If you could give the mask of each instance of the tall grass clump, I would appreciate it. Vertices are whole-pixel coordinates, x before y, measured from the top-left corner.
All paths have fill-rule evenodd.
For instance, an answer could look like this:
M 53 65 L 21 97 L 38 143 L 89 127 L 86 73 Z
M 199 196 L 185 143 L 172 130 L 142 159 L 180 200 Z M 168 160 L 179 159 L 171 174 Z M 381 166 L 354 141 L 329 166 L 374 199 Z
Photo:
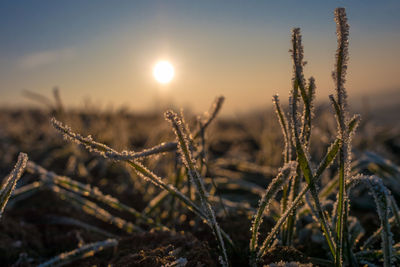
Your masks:
M 337 152 L 338 146 L 338 141 L 331 146 L 316 172 L 312 169 L 308 152 L 309 149 L 313 111 L 313 102 L 315 87 L 315 82 L 312 76 L 309 80 L 309 84 L 307 86 L 303 73 L 303 67 L 305 64 L 303 61 L 303 48 L 301 40 L 300 28 L 295 28 L 292 32 L 292 48 L 293 72 L 292 89 L 289 101 L 290 105 L 289 112 L 289 120 L 280 107 L 278 95 L 273 97 L 274 105 L 283 132 L 285 144 L 284 161 L 293 160 L 297 163 L 297 168 L 291 184 L 283 186 L 282 209 L 282 215 L 275 226 L 265 240 L 256 255 L 255 250 L 256 245 L 252 245 L 250 249 L 251 253 L 256 258 L 250 261 L 254 266 L 254 260 L 261 258 L 277 233 L 279 228 L 283 225 L 285 226 L 281 229 L 282 243 L 290 245 L 292 241 L 296 216 L 296 207 L 309 189 L 314 202 L 315 208 L 317 212 L 318 221 L 321 227 L 330 250 L 333 257 L 335 256 L 335 245 L 331 230 L 327 221 L 326 214 L 321 205 L 318 194 L 316 183 L 322 173 L 330 164 L 333 160 Z M 303 101 L 303 112 L 302 117 L 299 111 L 300 96 Z M 300 190 L 303 177 L 305 179 L 307 186 Z M 254 244 L 256 234 L 253 233 L 251 243 Z M 260 205 L 258 213 L 266 207 Z M 256 218 L 253 224 L 257 225 Z M 289 192 L 290 187 L 290 197 L 288 197 Z
M 141 152 L 127 151 L 119 152 L 111 148 L 104 144 L 94 141 L 91 136 L 84 137 L 72 131 L 70 127 L 64 125 L 54 118 L 51 121 L 53 126 L 67 139 L 84 146 L 87 150 L 112 160 L 126 162 L 139 176 L 166 191 L 175 198 L 179 200 L 198 216 L 203 219 L 205 223 L 209 225 L 213 232 L 218 242 L 222 254 L 220 260 L 221 264 L 228 266 L 229 263 L 225 247 L 224 239 L 233 247 L 233 243 L 231 239 L 219 226 L 216 220 L 215 214 L 207 198 L 207 194 L 201 176 L 196 168 L 192 153 L 193 145 L 193 141 L 188 129 L 184 124 L 183 120 L 170 110 L 165 116 L 171 123 L 173 129 L 177 137 L 178 141 L 159 145 Z M 160 153 L 174 149 L 178 148 L 182 156 L 182 159 L 187 169 L 187 172 L 191 182 L 195 185 L 200 199 L 200 206 L 173 185 L 168 183 L 147 168 L 136 159 Z M 213 106 L 212 110 L 206 118 L 196 137 L 200 136 L 200 132 L 204 130 L 210 123 L 214 119 L 222 104 L 223 98 L 217 98 L 216 102 Z
M 338 8 L 334 11 L 337 28 L 337 34 L 338 46 L 336 54 L 335 70 L 332 75 L 335 82 L 336 96 L 330 96 L 333 106 L 338 127 L 336 139 L 331 145 L 315 170 L 313 166 L 309 152 L 310 148 L 313 113 L 313 101 L 316 87 L 314 77 L 309 78 L 307 83 L 303 73 L 304 61 L 304 52 L 299 28 L 294 28 L 292 32 L 292 46 L 290 50 L 293 62 L 293 71 L 292 88 L 289 100 L 289 111 L 287 115 L 281 106 L 278 95 L 273 97 L 274 106 L 283 134 L 284 144 L 283 160 L 287 165 L 290 161 L 296 163 L 296 171 L 290 174 L 291 178 L 287 181 L 281 181 L 277 188 L 279 174 L 277 178 L 273 180 L 262 198 L 252 224 L 250 246 L 250 265 L 256 266 L 273 242 L 277 241 L 284 245 L 292 245 L 297 217 L 296 211 L 302 203 L 308 203 L 311 214 L 320 227 L 330 253 L 330 260 L 328 265 L 342 266 L 346 265 L 353 266 L 365 262 L 360 253 L 356 255 L 353 251 L 354 245 L 350 241 L 359 239 L 351 236 L 354 226 L 351 230 L 348 225 L 350 204 L 348 193 L 350 184 L 356 184 L 356 179 L 351 180 L 351 138 L 360 120 L 358 114 L 350 118 L 348 113 L 347 94 L 344 86 L 348 60 L 349 26 L 344 8 Z M 389 214 L 391 209 L 393 214 L 392 222 L 398 220 L 398 210 L 395 200 L 379 178 L 362 179 L 368 184 L 376 203 L 378 213 L 381 223 L 381 227 L 375 237 L 381 234 L 384 266 L 391 266 L 393 262 L 392 235 L 390 231 L 390 221 Z M 258 245 L 258 233 L 263 212 L 269 204 L 269 200 L 278 190 L 282 190 L 281 205 L 281 213 L 272 229 L 259 247 Z M 320 181 L 321 175 L 333 162 L 337 157 L 337 179 L 335 178 L 322 189 Z M 330 215 L 321 203 L 337 188 L 337 194 L 334 209 Z M 312 201 L 304 198 L 309 191 Z

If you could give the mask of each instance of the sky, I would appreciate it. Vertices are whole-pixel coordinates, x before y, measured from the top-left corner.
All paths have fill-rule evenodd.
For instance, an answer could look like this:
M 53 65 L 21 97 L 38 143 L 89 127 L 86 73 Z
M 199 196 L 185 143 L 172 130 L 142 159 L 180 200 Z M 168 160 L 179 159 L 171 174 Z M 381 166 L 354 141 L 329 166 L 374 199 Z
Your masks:
M 301 27 L 306 61 L 305 77 L 315 77 L 317 88 L 317 101 L 326 101 L 329 94 L 334 93 L 334 84 L 331 75 L 336 47 L 336 28 L 333 18 L 333 12 L 336 7 L 346 7 L 350 28 L 350 57 L 346 87 L 350 99 L 372 98 L 381 93 L 387 93 L 389 100 L 400 98 L 400 1 L 395 0 L 381 1 L 294 1 L 111 1 L 93 0 L 49 1 L 4 1 L 0 3 L 0 106 L 26 105 L 33 102 L 22 94 L 26 90 L 50 96 L 54 86 L 59 87 L 64 104 L 71 107 L 83 107 L 85 102 L 103 108 L 124 106 L 132 110 L 144 111 L 169 103 L 195 111 L 206 110 L 216 96 L 224 95 L 226 99 L 224 110 L 225 114 L 238 113 L 270 106 L 272 95 L 278 93 L 284 101 L 287 97 L 291 87 L 292 67 L 289 51 L 291 28 Z M 168 60 L 175 67 L 175 78 L 167 85 L 161 85 L 152 77 L 152 69 L 158 60 Z

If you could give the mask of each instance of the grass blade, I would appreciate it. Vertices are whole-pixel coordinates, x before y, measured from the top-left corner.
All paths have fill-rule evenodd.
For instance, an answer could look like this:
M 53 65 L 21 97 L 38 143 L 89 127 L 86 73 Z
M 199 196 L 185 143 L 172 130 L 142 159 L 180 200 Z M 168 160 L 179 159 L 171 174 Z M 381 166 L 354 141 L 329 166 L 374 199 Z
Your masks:
M 48 184 L 47 187 L 59 195 L 60 195 L 63 200 L 68 201 L 75 205 L 78 208 L 90 215 L 96 217 L 96 218 L 105 222 L 111 224 L 128 233 L 137 232 L 144 232 L 139 226 L 134 225 L 134 224 L 119 217 L 111 215 L 109 212 L 103 209 L 98 206 L 93 202 L 83 198 L 69 191 L 65 190 L 58 186 L 53 184 Z
M 346 13 L 344 8 L 337 8 L 335 11 L 335 19 L 337 26 L 337 38 L 338 46 L 336 54 L 336 63 L 335 70 L 332 74 L 336 84 L 337 102 L 337 106 L 335 106 L 337 113 L 338 128 L 339 138 L 343 141 L 339 150 L 339 193 L 337 203 L 337 210 L 338 216 L 336 224 L 337 242 L 336 255 L 335 262 L 336 266 L 343 266 L 343 250 L 344 238 L 343 231 L 347 224 L 344 220 L 347 216 L 345 207 L 346 193 L 345 184 L 349 174 L 349 168 L 350 160 L 349 155 L 350 150 L 349 133 L 346 127 L 346 121 L 348 120 L 347 107 L 347 94 L 344 86 L 347 67 L 348 55 L 348 46 L 349 26 L 347 23 Z
M 90 257 L 99 252 L 107 248 L 114 247 L 118 245 L 118 241 L 115 239 L 109 239 L 93 243 L 87 244 L 81 247 L 71 251 L 62 253 L 59 255 L 43 263 L 38 265 L 38 267 L 59 266 L 63 266 L 68 264 L 76 260 L 85 258 Z
M 28 161 L 28 170 L 41 175 L 41 178 L 48 182 L 50 182 L 69 190 L 74 192 L 82 196 L 86 197 L 90 197 L 112 208 L 117 210 L 126 212 L 136 217 L 140 221 L 150 225 L 155 226 L 163 230 L 169 231 L 170 230 L 166 227 L 157 223 L 152 219 L 144 215 L 133 208 L 126 205 L 122 203 L 117 199 L 109 195 L 105 195 L 96 187 L 95 187 L 75 181 L 68 177 L 64 176 L 60 176 L 52 172 L 47 171 L 47 170 L 31 161 Z
M 61 216 L 46 216 L 46 223 L 52 224 L 67 225 L 71 225 L 80 227 L 88 231 L 95 233 L 97 233 L 110 238 L 115 237 L 115 235 L 101 229 L 97 227 L 78 220 L 73 218 Z
M 296 162 L 290 162 L 283 167 L 280 171 L 278 175 L 272 180 L 259 202 L 259 207 L 255 216 L 254 217 L 251 229 L 252 233 L 250 243 L 250 252 L 253 256 L 250 265 L 254 264 L 255 256 L 256 251 L 259 232 L 259 228 L 262 222 L 262 218 L 265 210 L 268 206 L 271 200 L 282 187 L 282 186 L 292 174 L 297 167 Z
M 26 164 L 28 160 L 28 156 L 24 153 L 20 153 L 16 164 L 10 174 L 6 177 L 2 183 L 0 191 L 0 219 L 4 211 L 6 205 L 15 187 L 17 182 L 20 178 L 25 170 Z
M 390 195 L 388 191 L 384 185 L 383 186 L 382 180 L 377 177 L 370 177 L 367 181 L 373 195 L 376 205 L 378 214 L 380 219 L 382 231 L 381 232 L 382 243 L 382 247 L 384 258 L 384 266 L 387 267 L 393 266 L 394 262 L 393 261 L 393 246 L 392 248 L 393 239 L 392 234 L 390 229 L 389 216 L 389 209 L 390 201 L 389 199 Z

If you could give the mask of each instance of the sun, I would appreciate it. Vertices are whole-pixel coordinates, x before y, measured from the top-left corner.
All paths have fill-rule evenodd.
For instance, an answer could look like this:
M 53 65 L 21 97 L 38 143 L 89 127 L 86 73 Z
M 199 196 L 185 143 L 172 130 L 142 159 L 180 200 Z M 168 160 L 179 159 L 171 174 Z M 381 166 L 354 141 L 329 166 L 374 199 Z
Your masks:
M 156 81 L 162 84 L 167 84 L 171 82 L 174 77 L 175 72 L 174 69 L 173 65 L 170 62 L 166 61 L 161 61 L 157 62 L 153 69 L 153 75 Z

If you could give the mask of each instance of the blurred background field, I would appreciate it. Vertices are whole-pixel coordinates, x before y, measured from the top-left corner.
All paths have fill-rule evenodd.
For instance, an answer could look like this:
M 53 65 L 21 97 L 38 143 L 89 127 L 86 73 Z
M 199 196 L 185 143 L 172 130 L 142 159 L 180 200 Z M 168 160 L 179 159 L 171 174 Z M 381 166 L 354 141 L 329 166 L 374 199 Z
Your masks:
M 140 151 L 163 142 L 174 141 L 174 135 L 160 110 L 150 113 L 133 113 L 125 109 L 103 110 L 93 106 L 75 110 L 65 110 L 57 92 L 54 99 L 50 97 L 48 106 L 39 103 L 37 108 L 2 109 L 0 113 L 0 176 L 5 177 L 15 162 L 18 151 L 26 152 L 32 161 L 58 174 L 98 187 L 103 192 L 117 198 L 123 203 L 143 211 L 160 192 L 156 187 L 138 177 L 124 164 L 110 161 L 87 152 L 75 144 L 66 142 L 51 126 L 50 119 L 53 115 L 85 136 L 92 135 L 94 139 L 104 143 L 118 150 L 129 150 Z M 172 248 L 181 247 L 180 255 L 184 255 L 193 266 L 197 261 L 207 265 L 216 263 L 216 256 L 210 246 L 215 248 L 216 244 L 206 226 L 189 212 L 171 199 L 164 201 L 151 212 L 150 216 L 169 226 L 182 230 L 185 234 L 173 234 L 155 232 L 130 235 L 81 211 L 49 190 L 42 189 L 19 199 L 12 200 L 0 223 L 1 234 L 0 243 L 0 261 L 6 264 L 35 264 L 64 251 L 72 250 L 82 242 L 86 243 L 101 240 L 102 234 L 91 231 L 69 220 L 73 219 L 102 229 L 110 235 L 125 236 L 118 249 L 101 253 L 85 261 L 80 261 L 80 265 L 113 263 L 117 266 L 123 266 L 129 262 L 135 267 L 145 263 L 155 266 L 172 262 L 175 258 L 170 255 Z M 282 163 L 283 141 L 279 125 L 272 108 L 229 117 L 218 117 L 206 131 L 206 147 L 208 162 L 208 170 L 206 174 L 206 183 L 209 188 L 216 186 L 214 197 L 216 210 L 226 231 L 235 233 L 232 238 L 245 248 L 249 238 L 250 212 L 256 208 L 260 195 L 277 172 Z M 389 118 L 397 113 L 387 114 L 384 106 L 380 112 L 369 110 L 367 103 L 361 111 L 363 119 L 354 139 L 353 155 L 354 163 L 352 168 L 360 173 L 380 175 L 395 197 L 400 198 L 400 125 Z M 335 136 L 336 128 L 331 106 L 321 105 L 316 108 L 316 116 L 311 141 L 311 159 L 321 157 Z M 372 198 L 361 188 L 352 194 L 352 212 L 358 216 L 367 233 L 372 233 L 379 225 Z M 176 152 L 169 152 L 143 160 L 145 164 L 160 176 L 174 183 L 176 172 Z M 299 251 L 293 252 L 295 261 L 307 256 L 323 256 L 324 252 L 317 248 L 325 243 L 312 235 L 319 235 L 309 225 L 296 240 Z M 184 114 L 191 129 L 196 129 L 196 116 L 201 114 L 188 113 Z M 37 176 L 27 173 L 18 182 L 19 187 L 36 180 Z M 244 255 L 238 255 L 233 263 L 248 262 Z M 322 183 L 327 183 L 330 178 L 329 170 L 323 178 Z M 279 210 L 279 202 L 271 207 L 273 220 L 274 209 Z M 121 213 L 124 218 L 135 221 L 132 216 Z M 271 262 L 279 259 L 279 254 L 271 256 Z M 303 242 L 311 237 L 314 242 Z M 198 252 L 189 252 L 195 248 Z M 311 222 L 304 221 L 305 226 Z

